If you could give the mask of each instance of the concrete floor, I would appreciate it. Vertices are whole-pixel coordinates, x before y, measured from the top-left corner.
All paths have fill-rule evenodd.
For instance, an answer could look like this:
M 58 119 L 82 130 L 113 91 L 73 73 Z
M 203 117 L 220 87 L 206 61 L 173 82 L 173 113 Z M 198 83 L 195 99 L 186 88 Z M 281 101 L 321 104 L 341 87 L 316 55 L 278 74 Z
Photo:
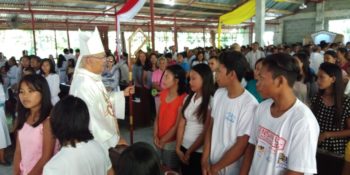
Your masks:
M 153 145 L 153 127 L 146 127 L 144 128 L 139 128 L 134 131 L 134 143 L 139 142 L 145 142 L 150 144 Z M 130 144 L 130 133 L 128 129 L 125 125 L 126 124 L 122 124 L 120 128 L 121 128 L 121 134 Z M 0 165 L 0 175 L 12 175 L 12 166 L 4 166 Z M 11 160 L 11 162 L 13 158 L 13 154 L 14 148 L 13 147 L 6 149 L 6 154 L 8 158 L 8 160 Z

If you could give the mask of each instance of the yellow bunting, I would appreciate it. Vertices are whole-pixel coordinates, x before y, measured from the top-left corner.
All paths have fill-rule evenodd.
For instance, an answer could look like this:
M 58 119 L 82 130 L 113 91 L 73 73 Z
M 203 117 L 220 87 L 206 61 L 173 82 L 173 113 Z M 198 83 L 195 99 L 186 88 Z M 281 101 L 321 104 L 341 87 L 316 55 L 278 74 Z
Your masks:
M 225 14 L 221 16 L 220 16 L 219 20 L 218 31 L 218 47 L 221 48 L 221 41 L 222 24 L 227 24 L 232 25 L 239 24 L 254 16 L 256 12 L 256 0 L 249 0 L 249 1 L 237 8 L 231 12 Z

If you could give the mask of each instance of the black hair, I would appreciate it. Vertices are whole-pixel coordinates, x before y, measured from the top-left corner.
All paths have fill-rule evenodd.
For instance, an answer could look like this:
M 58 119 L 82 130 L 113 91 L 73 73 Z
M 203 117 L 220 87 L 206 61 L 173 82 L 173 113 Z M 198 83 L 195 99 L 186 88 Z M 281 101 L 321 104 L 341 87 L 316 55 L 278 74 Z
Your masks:
M 305 75 L 304 80 L 303 82 L 306 83 L 313 83 L 315 79 L 315 75 L 311 72 L 310 66 L 310 62 L 309 57 L 305 52 L 299 52 L 294 55 L 295 58 L 296 56 L 298 60 L 299 59 L 303 64 L 302 71 L 303 71 Z M 302 78 L 300 75 L 300 79 Z
M 88 108 L 85 102 L 79 98 L 70 95 L 59 101 L 51 111 L 50 120 L 52 132 L 54 136 L 58 139 L 61 145 L 70 145 L 75 148 L 75 142 L 86 142 L 94 138 L 92 134 L 89 129 L 89 124 L 90 118 Z
M 14 64 L 14 65 L 18 66 L 17 62 L 15 58 L 16 57 L 11 57 L 8 62 L 12 61 Z
M 338 48 L 338 52 L 339 52 L 344 55 L 344 57 L 347 59 L 345 60 L 349 60 L 350 58 L 347 57 L 348 51 L 346 48 L 342 47 L 340 48 Z
M 68 67 L 70 62 L 71 63 L 71 67 L 75 68 L 75 63 L 74 59 L 69 59 L 68 62 Z
M 158 58 L 158 55 L 155 53 L 153 52 L 149 55 L 150 59 L 153 55 L 157 57 L 155 58 Z
M 178 79 L 178 89 L 177 91 L 178 95 L 182 95 L 183 94 L 187 91 L 186 78 L 186 73 L 184 69 L 179 65 L 175 64 L 176 65 L 171 65 L 166 68 L 166 71 L 168 71 L 174 75 L 175 79 Z
M 333 95 L 335 110 L 335 116 L 333 119 L 333 124 L 336 126 L 340 126 L 342 118 L 343 110 L 344 90 L 343 80 L 341 68 L 338 65 L 326 62 L 325 62 L 320 65 L 319 70 L 321 70 L 331 77 L 335 77 L 335 81 L 332 86 L 333 86 Z M 311 108 L 315 115 L 316 115 L 319 110 L 320 110 L 319 105 L 315 104 L 314 103 L 311 107 Z M 325 93 L 325 89 L 319 89 L 317 96 L 319 99 Z
M 32 90 L 37 91 L 41 94 L 41 104 L 39 118 L 32 126 L 35 127 L 42 123 L 49 115 L 52 108 L 51 97 L 49 86 L 45 78 L 40 75 L 34 74 L 32 75 L 27 75 L 23 77 L 19 83 L 18 90 L 18 99 L 20 99 L 19 96 L 21 93 L 20 89 L 22 84 L 25 83 L 29 86 Z M 27 119 L 30 114 L 30 109 L 25 108 L 21 102 L 17 102 L 17 113 L 18 113 L 16 130 L 20 130 L 23 126 Z
M 205 61 L 205 53 L 201 50 L 199 50 L 196 56 L 196 60 L 200 61 L 198 60 L 200 59 L 198 59 L 200 54 L 202 54 L 203 58 L 202 57 L 202 61 Z
M 69 52 L 68 48 L 65 48 L 63 51 L 64 54 L 69 54 Z
M 218 60 L 218 57 L 215 55 L 211 55 L 213 56 L 210 56 L 209 60 L 213 59 Z
M 64 55 L 60 54 L 58 57 L 57 63 L 57 67 L 60 68 L 63 66 L 63 62 L 67 60 L 66 59 Z
M 161 175 L 161 168 L 160 159 L 157 154 L 153 147 L 147 143 L 142 142 L 138 142 L 134 144 L 125 149 L 120 156 L 116 164 L 117 165 L 116 170 L 116 174 L 125 175 Z
M 249 70 L 244 77 L 246 81 L 254 80 L 256 78 L 254 74 L 254 71 L 256 67 L 259 63 L 262 63 L 265 58 L 259 58 L 255 63 L 254 70 L 251 70 L 249 67 Z
M 73 49 L 71 47 L 69 50 L 69 53 L 73 54 Z
M 332 50 L 329 50 L 325 52 L 324 55 L 329 55 L 336 59 L 337 61 L 337 56 L 336 52 Z
M 165 58 L 172 58 L 172 54 L 170 53 L 166 53 L 165 56 Z
M 40 74 L 44 75 L 44 72 L 41 68 L 44 63 L 44 62 L 48 62 L 50 66 L 50 68 L 49 73 L 53 73 L 52 74 L 56 73 L 55 68 L 55 66 L 52 60 L 50 59 L 43 59 L 41 62 L 40 70 Z
M 105 56 L 110 57 L 114 58 L 113 59 L 113 64 L 115 65 L 117 63 L 114 55 L 110 53 Z
M 80 53 L 80 49 L 75 49 L 76 54 L 77 53 Z
M 150 70 L 151 68 L 151 63 L 149 57 L 146 56 L 148 55 L 144 52 L 140 50 L 137 57 L 136 65 L 141 66 L 142 66 L 144 70 Z M 143 66 L 140 59 L 140 55 L 143 54 L 144 54 L 146 58 L 144 65 Z
M 31 60 L 36 60 L 37 62 L 41 62 L 41 58 L 40 57 L 35 55 L 31 55 L 30 58 L 31 56 Z
M 20 59 L 20 61 L 21 61 L 26 58 L 30 61 L 31 58 L 29 56 L 25 55 L 26 56 L 22 56 Z
M 33 69 L 35 68 L 29 67 L 25 68 L 23 68 L 22 72 L 26 71 L 29 72 L 31 73 L 29 74 L 36 74 L 35 70 Z
M 228 51 L 221 53 L 219 57 L 219 63 L 223 65 L 227 70 L 226 74 L 228 74 L 233 71 L 234 71 L 236 75 L 238 80 L 241 81 L 242 79 L 246 74 L 249 70 L 249 63 L 248 63 L 246 58 L 245 57 L 241 52 L 233 51 Z
M 284 53 L 276 53 L 278 54 L 273 54 L 266 57 L 263 62 L 263 66 L 266 66 L 272 73 L 273 78 L 275 78 L 279 76 L 282 76 L 286 78 L 290 87 L 294 87 L 293 86 L 295 82 L 300 76 L 300 69 L 298 65 L 297 60 L 292 57 L 291 55 Z
M 197 119 L 203 123 L 207 120 L 206 119 L 208 112 L 208 107 L 210 103 L 211 96 L 213 95 L 215 89 L 214 84 L 213 75 L 210 68 L 207 64 L 198 64 L 194 66 L 193 66 L 191 70 L 192 71 L 194 71 L 198 73 L 202 79 L 203 84 L 202 85 L 201 93 L 202 95 L 202 99 L 201 103 L 198 107 L 195 112 Z M 186 100 L 184 103 L 182 110 L 182 114 L 184 117 L 184 113 L 186 109 L 191 101 L 193 96 L 194 96 L 195 92 L 191 91 Z
M 0 83 L 3 85 L 4 84 L 1 72 L 0 74 Z M 2 68 L 1 66 L 0 70 Z M 4 66 L 3 65 L 3 67 L 4 67 Z

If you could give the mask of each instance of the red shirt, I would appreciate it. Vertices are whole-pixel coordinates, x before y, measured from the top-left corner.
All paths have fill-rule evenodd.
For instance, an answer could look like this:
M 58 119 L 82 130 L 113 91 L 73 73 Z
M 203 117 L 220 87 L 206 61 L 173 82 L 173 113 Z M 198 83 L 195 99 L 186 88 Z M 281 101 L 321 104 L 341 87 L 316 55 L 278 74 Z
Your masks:
M 166 98 L 169 92 L 168 88 L 167 90 L 163 90 L 160 94 L 160 103 L 158 121 L 158 138 L 160 139 L 165 135 L 166 135 L 169 130 L 176 124 L 176 121 L 178 114 L 179 107 L 182 106 L 184 98 L 186 97 L 186 93 L 182 94 L 183 95 L 178 96 L 170 102 L 166 103 Z M 176 136 L 174 136 L 174 138 L 170 141 L 176 140 Z

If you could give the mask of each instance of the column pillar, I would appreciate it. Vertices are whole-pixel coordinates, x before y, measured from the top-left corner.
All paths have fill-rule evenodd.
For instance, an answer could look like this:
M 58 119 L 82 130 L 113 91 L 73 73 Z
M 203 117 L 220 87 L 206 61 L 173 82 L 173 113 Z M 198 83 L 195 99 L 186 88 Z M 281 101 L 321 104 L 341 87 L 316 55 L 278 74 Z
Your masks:
M 315 27 L 315 31 L 319 31 L 324 30 L 325 22 L 325 5 L 326 1 L 322 1 L 324 2 L 318 3 L 316 5 L 316 16 Z
M 260 46 L 264 47 L 264 42 L 263 37 L 265 30 L 265 14 L 266 4 L 265 6 L 266 0 L 256 0 L 256 5 L 255 28 L 255 41 L 258 42 L 259 42 Z

